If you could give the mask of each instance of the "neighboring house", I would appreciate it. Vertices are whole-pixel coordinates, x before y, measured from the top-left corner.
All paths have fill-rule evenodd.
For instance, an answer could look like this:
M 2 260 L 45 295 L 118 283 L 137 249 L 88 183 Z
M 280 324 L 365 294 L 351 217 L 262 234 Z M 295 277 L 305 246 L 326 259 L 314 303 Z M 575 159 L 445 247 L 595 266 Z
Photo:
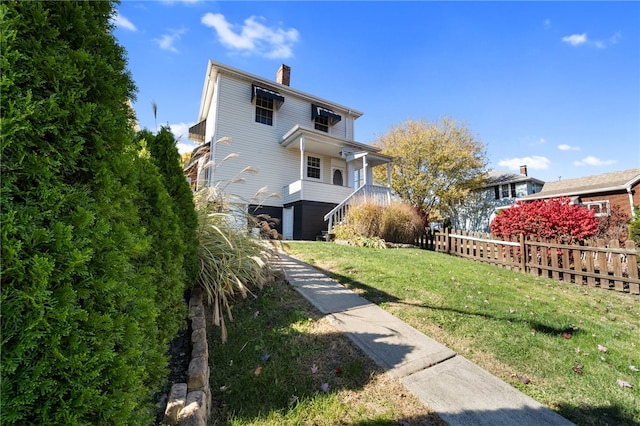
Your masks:
M 451 219 L 451 225 L 456 229 L 477 232 L 490 232 L 489 226 L 491 221 L 500 210 L 512 206 L 516 200 L 522 197 L 540 192 L 544 184 L 541 180 L 528 176 L 527 166 L 520 166 L 520 174 L 502 171 L 490 171 L 486 180 L 486 184 L 479 190 L 472 192 L 464 202 L 455 209 L 455 213 Z
M 546 182 L 541 192 L 521 198 L 523 202 L 541 199 L 548 199 L 566 197 L 570 198 L 573 204 L 581 204 L 595 211 L 595 216 L 609 216 L 613 207 L 617 206 L 630 218 L 634 216 L 633 205 L 640 206 L 640 194 L 638 190 L 640 185 L 640 169 L 632 169 L 621 171 L 578 178 Z
M 208 152 L 199 152 L 184 169 L 189 172 L 194 189 L 210 186 L 226 185 L 226 191 L 241 200 L 251 214 L 267 214 L 281 221 L 279 230 L 285 239 L 308 240 L 316 239 L 327 227 L 327 214 L 343 203 L 355 192 L 361 193 L 382 192 L 390 196 L 390 187 L 373 187 L 372 167 L 386 165 L 388 177 L 392 158 L 381 154 L 378 148 L 354 141 L 354 122 L 363 114 L 356 110 L 295 89 L 290 87 L 290 68 L 283 64 L 277 72 L 276 81 L 271 81 L 219 63 L 209 61 L 206 73 L 197 124 L 189 129 L 189 139 L 209 145 Z M 243 174 L 244 184 L 234 183 L 240 172 L 247 167 L 258 169 L 256 174 Z M 277 197 L 256 197 L 257 193 L 276 193 Z M 215 143 L 222 138 L 229 138 L 231 143 Z M 233 158 L 223 161 L 230 154 Z

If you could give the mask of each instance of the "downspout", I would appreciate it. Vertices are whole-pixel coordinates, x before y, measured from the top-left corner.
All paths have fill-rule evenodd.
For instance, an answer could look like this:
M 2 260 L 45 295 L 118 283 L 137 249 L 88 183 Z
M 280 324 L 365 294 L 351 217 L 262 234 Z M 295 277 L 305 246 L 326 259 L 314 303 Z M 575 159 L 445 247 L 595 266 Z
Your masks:
M 303 195 L 303 190 L 304 170 L 305 148 L 304 136 L 300 136 L 300 142 L 299 140 L 300 148 L 300 200 L 304 199 Z
M 213 122 L 213 134 L 210 143 L 210 161 L 211 165 L 209 169 L 209 185 L 207 186 L 214 187 L 214 173 L 216 165 L 216 134 L 219 109 L 218 107 L 219 103 L 219 97 L 220 81 L 221 77 L 220 73 L 217 73 L 214 91 L 215 100 L 211 103 L 215 106 L 215 116 Z
M 630 204 L 631 216 L 632 218 L 635 217 L 635 211 L 633 203 L 633 194 L 632 189 L 630 184 L 627 188 L 627 191 L 629 199 Z

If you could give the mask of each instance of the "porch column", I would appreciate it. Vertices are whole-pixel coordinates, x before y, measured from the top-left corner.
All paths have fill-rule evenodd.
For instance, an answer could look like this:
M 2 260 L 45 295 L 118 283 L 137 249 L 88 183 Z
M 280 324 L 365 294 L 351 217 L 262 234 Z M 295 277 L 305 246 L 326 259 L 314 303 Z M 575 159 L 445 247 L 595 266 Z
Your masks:
M 364 185 L 366 185 L 368 184 L 367 173 L 367 164 L 366 155 L 365 155 L 362 157 L 363 167 L 364 181 Z
M 387 184 L 388 188 L 391 188 L 391 162 L 387 163 Z
M 300 147 L 300 181 L 304 180 L 304 174 L 305 152 L 304 154 L 305 149 L 304 136 L 301 136 L 299 141 Z

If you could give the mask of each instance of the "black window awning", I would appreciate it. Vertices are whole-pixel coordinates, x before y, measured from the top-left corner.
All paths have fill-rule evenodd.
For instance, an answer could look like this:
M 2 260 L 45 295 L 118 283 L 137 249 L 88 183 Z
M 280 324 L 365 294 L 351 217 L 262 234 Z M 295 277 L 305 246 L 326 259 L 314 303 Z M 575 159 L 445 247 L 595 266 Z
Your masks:
M 312 103 L 312 120 L 314 120 L 318 117 L 327 117 L 331 125 L 333 125 L 340 121 L 341 121 L 341 116 L 328 109 L 319 106 Z
M 264 97 L 269 99 L 273 99 L 277 105 L 278 109 L 282 103 L 283 103 L 285 99 L 280 93 L 258 86 L 254 84 L 252 87 L 252 95 L 251 99 L 253 103 L 256 96 Z
M 206 119 L 189 128 L 188 133 L 188 138 L 194 141 L 202 143 L 204 142 L 206 125 Z

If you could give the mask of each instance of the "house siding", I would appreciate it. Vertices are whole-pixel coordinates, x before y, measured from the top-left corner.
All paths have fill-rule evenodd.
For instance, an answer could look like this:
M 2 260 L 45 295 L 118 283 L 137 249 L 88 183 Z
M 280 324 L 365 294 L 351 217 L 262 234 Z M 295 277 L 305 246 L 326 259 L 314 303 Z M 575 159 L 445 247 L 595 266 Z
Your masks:
M 283 134 L 284 109 L 289 99 L 286 99 L 280 110 L 274 111 L 274 126 L 255 122 L 255 107 L 251 102 L 251 81 L 240 81 L 221 75 L 218 91 L 219 103 L 225 107 L 220 109 L 218 115 L 219 124 L 217 128 L 216 138 L 227 137 L 231 138 L 231 143 L 217 145 L 215 157 L 218 163 L 215 169 L 214 179 L 222 185 L 228 184 L 225 191 L 247 201 L 252 200 L 259 189 L 266 186 L 265 194 L 280 193 L 284 182 L 293 182 L 299 178 L 299 153 L 286 150 L 279 145 L 279 141 Z M 246 180 L 242 183 L 231 183 L 245 167 L 253 167 L 258 171 L 254 174 L 245 173 L 241 176 Z M 282 206 L 282 200 L 274 196 L 259 200 L 268 206 Z M 235 153 L 236 158 L 220 163 L 226 156 Z
M 283 135 L 298 123 L 313 128 L 311 117 L 311 101 L 285 95 L 285 100 L 279 110 L 274 111 L 273 126 L 255 122 L 255 107 L 251 102 L 251 80 L 244 81 L 220 74 L 216 92 L 219 104 L 225 107 L 219 109 L 217 118 L 215 108 L 211 108 L 207 121 L 207 140 L 228 137 L 232 140 L 230 144 L 220 144 L 215 147 L 215 157 L 218 163 L 215 168 L 214 179 L 220 186 L 226 186 L 226 191 L 245 200 L 252 200 L 256 192 L 261 188 L 266 187 L 265 194 L 281 194 L 284 186 L 300 179 L 300 152 L 295 149 L 285 149 L 280 145 Z M 331 157 L 317 154 L 307 150 L 305 154 L 305 180 L 306 178 L 306 156 L 310 155 L 321 158 L 321 183 L 331 183 Z M 343 138 L 350 136 L 346 122 L 353 121 L 353 117 L 343 116 L 342 120 L 330 128 L 329 135 Z M 244 183 L 231 183 L 245 167 L 253 167 L 258 171 L 254 174 L 243 174 Z M 282 207 L 282 199 L 274 196 L 261 200 L 264 205 Z M 310 200 L 322 200 L 322 194 L 309 193 Z M 236 158 L 220 163 L 223 158 L 233 153 L 238 154 Z M 209 123 L 219 122 L 214 136 L 213 128 L 209 129 Z M 269 88 L 277 89 L 279 85 L 275 84 Z
M 608 201 L 611 209 L 618 205 L 623 213 L 630 217 L 632 216 L 632 210 L 630 204 L 629 196 L 627 192 L 602 192 L 604 193 L 593 194 L 584 196 L 580 196 L 581 203 L 585 204 L 590 202 L 603 201 Z M 640 195 L 638 192 L 638 184 L 633 189 L 633 205 L 640 205 Z

